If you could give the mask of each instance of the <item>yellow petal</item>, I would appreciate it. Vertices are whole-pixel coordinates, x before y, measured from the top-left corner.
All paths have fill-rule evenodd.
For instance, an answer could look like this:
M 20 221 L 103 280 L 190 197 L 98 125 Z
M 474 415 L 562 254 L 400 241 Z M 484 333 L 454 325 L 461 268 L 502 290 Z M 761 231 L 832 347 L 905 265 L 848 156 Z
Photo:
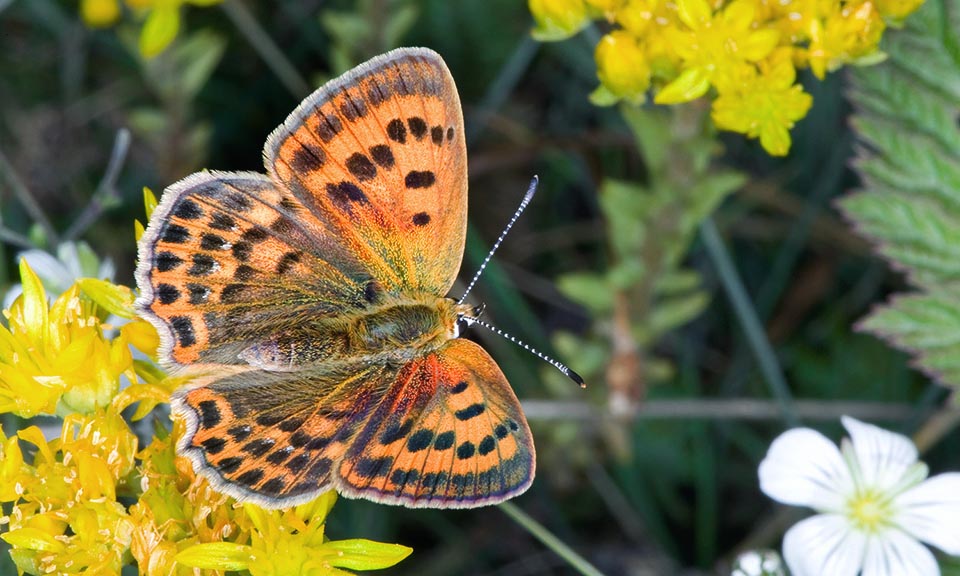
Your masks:
M 26 527 L 13 530 L 1 535 L 0 537 L 12 546 L 32 550 L 36 550 L 48 552 L 62 552 L 65 548 L 64 544 L 55 539 L 53 535 L 35 528 Z
M 114 284 L 108 281 L 94 278 L 83 278 L 76 281 L 82 291 L 99 306 L 108 312 L 124 318 L 133 319 L 136 315 L 133 306 L 135 298 L 131 289 L 125 286 Z
M 666 86 L 659 92 L 655 98 L 655 102 L 659 104 L 674 104 L 691 101 L 705 94 L 708 90 L 710 86 L 709 75 L 701 68 L 692 68 L 686 70 L 672 82 Z
M 760 136 L 760 142 L 762 146 L 767 152 L 773 156 L 784 156 L 788 153 L 791 143 L 789 132 L 784 126 L 770 124 L 762 130 Z
M 42 349 L 46 342 L 46 337 L 48 330 L 48 309 L 46 292 L 40 280 L 27 263 L 26 259 L 22 258 L 20 262 L 20 276 L 23 289 L 22 297 L 22 321 L 27 336 L 34 347 Z
M 247 569 L 252 557 L 252 549 L 248 546 L 226 542 L 213 542 L 190 546 L 177 554 L 176 561 L 185 566 L 216 570 L 225 570 L 238 571 Z
M 776 47 L 780 38 L 780 31 L 773 29 L 765 29 L 753 32 L 747 35 L 746 39 L 738 44 L 738 48 L 746 60 L 753 61 L 758 61 L 768 56 Z
M 723 9 L 723 22 L 727 27 L 737 29 L 744 30 L 748 29 L 753 22 L 753 16 L 755 12 L 753 3 L 748 0 L 737 0 Z
M 697 29 L 701 27 L 712 19 L 712 11 L 706 0 L 677 0 L 678 15 L 685 24 L 692 29 Z

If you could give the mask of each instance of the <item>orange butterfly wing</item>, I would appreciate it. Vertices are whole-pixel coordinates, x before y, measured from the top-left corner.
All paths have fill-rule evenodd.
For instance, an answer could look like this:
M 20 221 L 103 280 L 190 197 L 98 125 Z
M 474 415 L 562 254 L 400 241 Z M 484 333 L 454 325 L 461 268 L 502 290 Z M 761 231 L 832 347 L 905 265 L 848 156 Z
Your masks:
M 484 349 L 470 340 L 454 339 L 438 350 L 416 359 L 403 367 L 364 427 L 351 442 L 345 456 L 339 463 L 337 478 L 338 489 L 345 495 L 412 507 L 473 507 L 499 502 L 523 492 L 529 487 L 534 477 L 535 460 L 532 436 L 515 395 L 498 366 Z
M 462 258 L 466 231 L 467 187 L 467 161 L 461 108 L 455 84 L 443 60 L 432 51 L 417 48 L 396 50 L 368 61 L 329 83 L 307 98 L 268 139 L 263 153 L 270 176 L 287 187 L 316 217 L 331 224 L 347 246 L 387 290 L 414 290 L 445 296 L 457 275 Z
M 138 310 L 156 326 L 161 337 L 160 357 L 176 365 L 199 363 L 244 364 L 238 354 L 261 341 L 276 327 L 337 314 L 367 305 L 373 276 L 339 241 L 339 236 L 324 222 L 313 217 L 297 200 L 264 175 L 253 173 L 206 172 L 194 174 L 167 189 L 140 243 L 137 278 L 141 293 L 137 303 Z

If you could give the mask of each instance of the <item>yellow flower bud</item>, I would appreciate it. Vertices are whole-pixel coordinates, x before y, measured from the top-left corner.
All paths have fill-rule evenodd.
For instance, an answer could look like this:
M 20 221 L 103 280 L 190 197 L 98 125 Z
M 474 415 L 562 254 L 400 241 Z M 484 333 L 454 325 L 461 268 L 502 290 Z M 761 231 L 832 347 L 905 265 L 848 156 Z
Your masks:
M 83 20 L 88 26 L 96 28 L 108 27 L 118 20 L 120 13 L 120 8 L 117 0 L 82 0 L 80 8 L 81 16 Z
M 598 69 L 598 76 L 604 87 L 617 97 L 633 100 L 641 100 L 650 84 L 650 66 L 642 47 L 634 36 L 624 31 L 618 30 L 604 36 L 598 44 L 595 55 Z
M 529 0 L 529 8 L 538 26 L 532 31 L 533 36 L 540 41 L 553 41 L 562 40 L 574 35 L 589 23 L 588 7 L 583 0 Z

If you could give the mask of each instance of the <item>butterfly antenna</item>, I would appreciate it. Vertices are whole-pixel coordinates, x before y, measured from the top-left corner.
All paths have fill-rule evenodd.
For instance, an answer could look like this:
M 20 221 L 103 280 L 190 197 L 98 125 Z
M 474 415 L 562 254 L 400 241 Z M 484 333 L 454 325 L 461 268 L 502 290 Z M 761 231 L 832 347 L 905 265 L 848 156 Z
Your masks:
M 582 388 L 586 388 L 586 385 L 582 377 L 562 363 L 540 352 L 518 339 L 496 327 L 485 322 L 474 318 L 464 318 L 468 325 L 479 325 L 507 339 L 528 351 L 556 368 Z
M 534 176 L 531 181 L 527 191 L 520 205 L 511 218 L 485 258 L 469 284 L 466 290 L 457 303 L 461 305 L 474 286 L 489 262 L 510 230 L 532 199 L 535 194 L 538 183 L 538 176 Z

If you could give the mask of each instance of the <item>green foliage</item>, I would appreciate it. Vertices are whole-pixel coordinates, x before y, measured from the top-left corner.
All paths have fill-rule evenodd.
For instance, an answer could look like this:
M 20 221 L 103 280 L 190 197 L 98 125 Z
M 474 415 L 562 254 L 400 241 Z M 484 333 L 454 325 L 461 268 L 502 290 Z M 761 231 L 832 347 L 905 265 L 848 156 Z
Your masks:
M 955 33 L 960 4 L 957 0 L 926 3 L 900 33 L 888 35 L 885 48 L 890 60 L 879 66 L 856 70 L 850 95 L 858 110 L 852 123 L 864 145 L 856 164 L 864 183 L 864 189 L 845 198 L 840 205 L 847 216 L 893 266 L 904 272 L 916 292 L 892 298 L 887 304 L 878 307 L 858 326 L 915 355 L 917 367 L 949 386 L 960 385 L 960 191 L 960 54 Z
M 661 381 L 673 372 L 669 364 L 649 351 L 663 336 L 697 317 L 708 306 L 709 298 L 696 271 L 684 267 L 683 260 L 701 222 L 714 211 L 721 201 L 745 182 L 744 176 L 736 171 L 710 168 L 710 159 L 716 143 L 702 118 L 702 111 L 693 108 L 669 111 L 623 106 L 622 113 L 632 131 L 648 174 L 644 183 L 606 178 L 599 192 L 599 204 L 605 223 L 609 267 L 602 271 L 580 272 L 560 277 L 557 285 L 565 295 L 590 311 L 595 323 L 587 340 L 570 336 L 557 341 L 558 349 L 574 358 L 577 350 L 602 348 L 607 350 L 605 366 L 616 366 L 615 356 L 635 356 L 636 361 L 625 362 L 631 367 L 623 377 L 622 392 L 635 399 L 643 396 L 642 383 Z M 606 378 L 617 378 L 608 372 Z

